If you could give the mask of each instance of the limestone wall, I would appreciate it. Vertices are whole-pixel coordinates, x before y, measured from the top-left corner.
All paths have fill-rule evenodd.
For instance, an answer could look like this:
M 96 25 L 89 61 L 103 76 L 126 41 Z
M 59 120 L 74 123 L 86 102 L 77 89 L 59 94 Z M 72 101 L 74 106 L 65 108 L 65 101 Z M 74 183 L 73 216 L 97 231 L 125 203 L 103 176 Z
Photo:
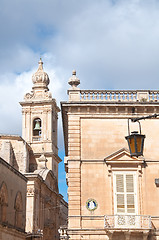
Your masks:
M 70 231 L 71 240 L 77 238 L 73 235 L 79 230 L 80 238 L 82 235 L 81 230 L 93 229 L 96 231 L 100 229 L 105 229 L 104 220 L 106 215 L 115 217 L 115 202 L 114 181 L 113 177 L 115 172 L 130 172 L 136 174 L 135 187 L 136 210 L 135 214 L 140 216 L 140 226 L 142 230 L 150 227 L 149 223 L 152 222 L 152 227 L 159 228 L 159 209 L 158 205 L 159 193 L 159 188 L 155 183 L 155 179 L 159 177 L 159 143 L 158 139 L 159 133 L 159 119 L 148 119 L 141 122 L 142 134 L 146 134 L 144 149 L 144 157 L 135 158 L 130 156 L 127 142 L 125 138 L 128 134 L 128 118 L 145 116 L 149 114 L 154 114 L 159 108 L 158 103 L 154 105 L 142 103 L 136 104 L 124 104 L 116 103 L 112 104 L 94 103 L 90 101 L 82 104 L 81 102 L 63 103 L 62 105 L 66 152 L 68 155 L 65 159 L 68 185 L 69 217 L 68 228 Z M 94 199 L 97 203 L 97 208 L 93 211 L 88 210 L 86 202 L 90 199 Z M 139 124 L 130 122 L 130 131 L 139 130 Z M 95 239 L 92 234 L 83 237 L 82 239 Z M 147 226 L 143 227 L 143 221 Z M 115 226 L 113 221 L 110 225 Z M 149 214 L 152 218 L 150 222 Z M 145 231 L 144 236 L 147 236 Z
M 3 235 L 2 239 L 24 239 L 22 238 L 18 238 L 18 234 L 16 238 L 10 238 L 14 235 L 13 231 L 14 232 L 16 237 L 16 231 L 20 232 L 24 232 L 25 230 L 26 216 L 26 192 L 27 180 L 23 175 L 13 168 L 6 162 L 2 159 L 0 157 L 0 205 L 1 209 L 0 216 L 0 225 L 1 223 L 4 227 L 5 226 L 1 234 L 6 236 L 4 237 Z M 6 229 L 8 229 L 8 233 L 7 231 Z M 14 231 L 11 230 L 13 229 Z M 10 235 L 11 232 L 11 236 Z

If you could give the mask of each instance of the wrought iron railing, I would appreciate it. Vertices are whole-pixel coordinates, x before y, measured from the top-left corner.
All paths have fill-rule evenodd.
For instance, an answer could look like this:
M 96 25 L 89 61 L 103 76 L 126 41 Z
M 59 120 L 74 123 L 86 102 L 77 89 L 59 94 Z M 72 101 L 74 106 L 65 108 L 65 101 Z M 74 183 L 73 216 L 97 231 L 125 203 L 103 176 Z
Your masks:
M 151 229 L 152 227 L 151 221 L 151 217 L 150 216 L 140 215 L 106 215 L 104 219 L 104 227 L 108 229 L 121 228 L 128 228 L 145 229 Z
M 99 101 L 114 102 L 112 101 L 119 102 L 138 102 L 136 101 L 145 102 L 159 102 L 159 91 L 153 90 L 80 90 L 80 101 Z

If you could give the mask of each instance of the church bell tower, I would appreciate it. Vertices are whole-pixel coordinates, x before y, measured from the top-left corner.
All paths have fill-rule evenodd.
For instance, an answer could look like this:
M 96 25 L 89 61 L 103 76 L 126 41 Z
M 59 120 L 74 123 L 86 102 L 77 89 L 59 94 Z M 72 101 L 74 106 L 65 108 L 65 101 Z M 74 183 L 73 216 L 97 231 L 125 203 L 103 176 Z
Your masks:
M 31 156 L 32 156 L 29 163 L 29 171 L 33 172 L 37 169 L 39 169 L 41 165 L 41 161 L 46 160 L 44 164 L 47 168 L 53 171 L 56 177 L 58 177 L 58 163 L 62 160 L 58 157 L 57 138 L 57 127 L 58 113 L 60 110 L 56 103 L 56 100 L 53 98 L 51 93 L 48 88 L 49 82 L 50 82 L 48 74 L 44 72 L 43 67 L 43 63 L 41 59 L 40 59 L 38 68 L 37 72 L 33 74 L 32 79 L 33 85 L 31 93 L 27 93 L 24 97 L 24 101 L 19 103 L 22 107 L 22 136 L 25 141 L 30 145 L 32 153 Z

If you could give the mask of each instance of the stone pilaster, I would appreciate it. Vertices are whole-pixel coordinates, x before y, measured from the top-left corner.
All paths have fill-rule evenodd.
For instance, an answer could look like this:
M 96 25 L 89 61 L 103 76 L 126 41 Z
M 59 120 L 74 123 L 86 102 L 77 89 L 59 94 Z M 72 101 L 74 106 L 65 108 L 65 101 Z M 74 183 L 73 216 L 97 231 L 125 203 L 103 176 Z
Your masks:
M 68 224 L 69 224 L 68 228 L 80 228 L 81 222 L 80 216 L 81 212 L 80 206 L 81 190 L 81 181 L 80 176 L 81 166 L 80 161 L 69 161 L 68 164 L 69 165 L 68 170 L 69 168 L 68 175 L 68 195 L 69 207 L 69 211 L 68 216 L 69 214 L 68 220 Z
M 80 118 L 77 116 L 73 116 L 73 118 L 70 114 L 69 118 L 68 131 L 68 150 L 69 160 L 79 160 L 80 158 Z

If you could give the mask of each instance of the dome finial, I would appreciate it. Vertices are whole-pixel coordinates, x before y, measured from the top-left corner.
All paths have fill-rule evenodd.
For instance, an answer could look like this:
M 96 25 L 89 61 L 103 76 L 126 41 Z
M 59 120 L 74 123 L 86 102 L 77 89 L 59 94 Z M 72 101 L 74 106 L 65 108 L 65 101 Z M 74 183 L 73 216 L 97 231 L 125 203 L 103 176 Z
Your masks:
M 72 73 L 72 75 L 76 75 L 76 70 L 73 70 Z
M 41 70 L 43 70 L 43 64 L 42 59 L 41 57 L 38 63 L 39 64 L 38 71 Z
M 70 77 L 68 82 L 69 84 L 70 85 L 71 85 L 73 89 L 76 89 L 79 84 L 80 84 L 80 80 L 79 79 L 76 75 L 76 70 L 73 70 L 72 72 L 72 76 Z

